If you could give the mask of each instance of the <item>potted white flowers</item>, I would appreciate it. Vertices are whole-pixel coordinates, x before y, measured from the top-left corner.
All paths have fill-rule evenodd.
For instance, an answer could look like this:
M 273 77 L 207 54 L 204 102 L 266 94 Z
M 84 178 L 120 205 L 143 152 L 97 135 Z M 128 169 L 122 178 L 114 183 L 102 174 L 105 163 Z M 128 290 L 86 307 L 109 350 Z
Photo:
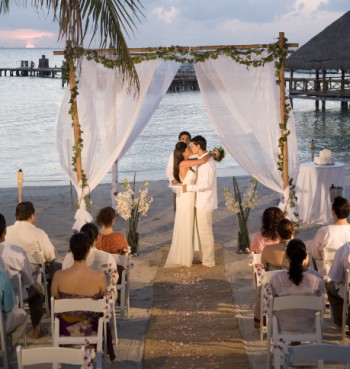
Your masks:
M 228 210 L 236 214 L 237 214 L 239 226 L 238 237 L 238 248 L 237 253 L 246 253 L 249 248 L 250 243 L 248 227 L 248 221 L 250 210 L 256 208 L 256 201 L 258 197 L 257 190 L 256 191 L 258 181 L 252 178 L 250 181 L 250 185 L 247 189 L 242 199 L 237 181 L 235 177 L 233 177 L 233 186 L 234 194 L 232 194 L 228 188 L 224 188 L 224 194 L 226 202 L 225 205 L 227 206 Z
M 136 175 L 135 173 L 132 189 L 125 177 L 122 181 L 122 187 L 123 191 L 118 193 L 115 198 L 117 203 L 116 208 L 117 212 L 123 219 L 127 221 L 126 226 L 126 231 L 128 243 L 131 248 L 131 254 L 137 257 L 138 244 L 139 240 L 138 233 L 138 224 L 140 215 L 143 216 L 147 215 L 150 205 L 153 201 L 153 197 L 149 196 L 148 191 L 148 181 L 145 181 L 138 193 L 138 197 L 135 196 L 135 181 Z

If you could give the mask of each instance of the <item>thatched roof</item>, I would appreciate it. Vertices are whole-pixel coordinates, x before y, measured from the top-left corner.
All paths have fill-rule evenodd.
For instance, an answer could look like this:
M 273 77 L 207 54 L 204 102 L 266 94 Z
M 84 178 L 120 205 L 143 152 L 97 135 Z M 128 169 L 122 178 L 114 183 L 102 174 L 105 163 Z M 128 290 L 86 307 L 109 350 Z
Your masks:
M 349 11 L 334 22 L 301 47 L 287 59 L 287 67 L 295 69 L 314 69 L 318 70 L 323 69 L 337 69 L 346 70 L 350 69 L 350 11 Z

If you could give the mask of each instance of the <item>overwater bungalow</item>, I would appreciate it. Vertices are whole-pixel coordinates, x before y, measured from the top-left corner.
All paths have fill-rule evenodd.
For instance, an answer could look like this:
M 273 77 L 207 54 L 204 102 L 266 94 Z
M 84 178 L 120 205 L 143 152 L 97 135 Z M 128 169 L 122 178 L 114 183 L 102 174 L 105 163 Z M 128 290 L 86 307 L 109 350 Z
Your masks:
M 331 24 L 292 54 L 287 60 L 287 66 L 290 71 L 289 86 L 289 94 L 291 101 L 295 98 L 311 99 L 315 101 L 315 105 L 318 110 L 319 102 L 322 101 L 322 109 L 326 108 L 326 101 L 340 101 L 341 107 L 347 109 L 350 99 L 350 10 L 348 12 Z M 295 75 L 299 70 L 311 72 L 309 77 Z M 338 74 L 333 73 L 338 70 Z

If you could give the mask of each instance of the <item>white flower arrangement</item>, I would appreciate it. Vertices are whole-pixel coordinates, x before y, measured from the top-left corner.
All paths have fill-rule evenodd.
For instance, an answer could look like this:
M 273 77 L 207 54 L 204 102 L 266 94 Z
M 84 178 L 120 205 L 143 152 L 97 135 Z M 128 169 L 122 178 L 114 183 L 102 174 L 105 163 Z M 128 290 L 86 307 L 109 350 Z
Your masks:
M 137 232 L 139 217 L 142 216 L 146 216 L 149 210 L 150 206 L 153 201 L 153 197 L 149 196 L 148 189 L 148 181 L 144 181 L 142 188 L 139 190 L 138 197 L 135 197 L 135 181 L 136 175 L 135 173 L 132 189 L 127 179 L 122 179 L 122 186 L 123 192 L 118 193 L 115 198 L 116 200 L 116 208 L 117 212 L 123 219 L 127 221 L 127 235 L 128 243 L 131 248 L 131 253 L 136 254 L 138 243 L 138 232 Z

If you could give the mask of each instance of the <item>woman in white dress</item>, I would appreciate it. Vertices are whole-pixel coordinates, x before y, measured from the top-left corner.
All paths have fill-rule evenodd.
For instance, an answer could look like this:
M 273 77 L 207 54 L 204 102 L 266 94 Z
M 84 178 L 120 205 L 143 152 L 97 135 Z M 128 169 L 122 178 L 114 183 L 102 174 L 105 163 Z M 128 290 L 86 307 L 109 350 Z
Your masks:
M 195 192 L 189 192 L 183 193 L 181 185 L 186 184 L 194 184 L 196 180 L 196 172 L 190 167 L 203 164 L 211 157 L 208 155 L 199 160 L 195 159 L 191 160 L 189 158 L 193 153 L 186 143 L 178 142 L 174 151 L 174 178 L 181 184 L 177 190 L 176 197 L 176 209 L 172 243 L 165 265 L 165 267 L 179 267 L 184 266 L 188 267 L 192 266 L 193 256 L 194 221 L 194 212 Z

